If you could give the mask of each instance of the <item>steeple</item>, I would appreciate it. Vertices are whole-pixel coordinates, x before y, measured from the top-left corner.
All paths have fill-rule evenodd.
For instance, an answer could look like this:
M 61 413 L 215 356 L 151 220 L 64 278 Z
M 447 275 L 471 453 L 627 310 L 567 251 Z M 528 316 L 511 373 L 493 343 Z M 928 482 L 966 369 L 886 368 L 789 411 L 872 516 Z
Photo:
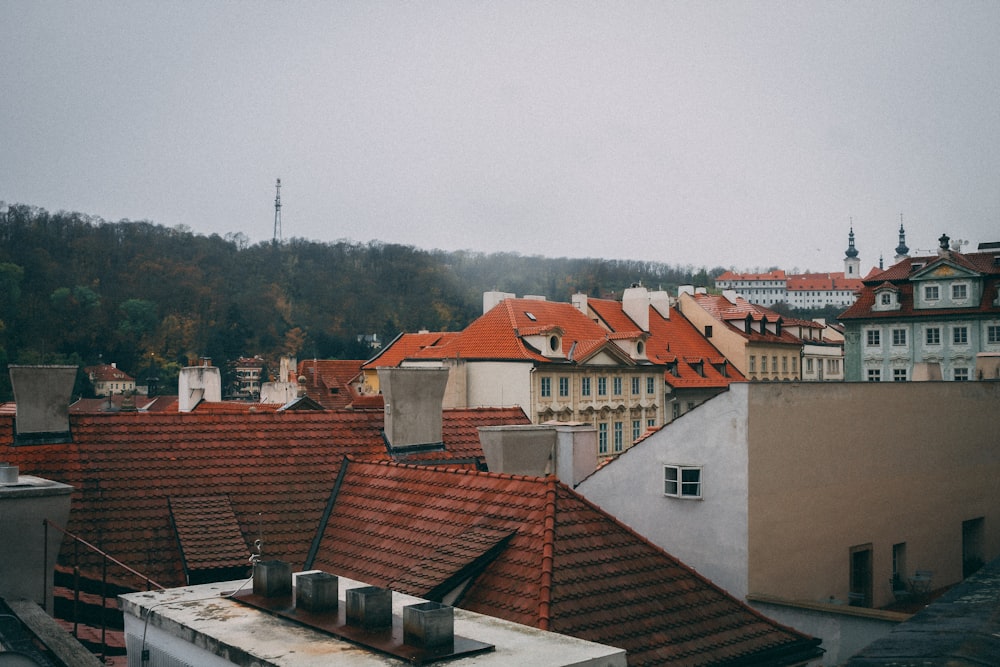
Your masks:
M 905 243 L 905 232 L 902 221 L 902 213 L 900 217 L 901 222 L 899 230 L 899 243 L 896 249 L 896 255 L 894 259 L 897 263 L 908 257 L 909 249 Z
M 845 252 L 844 267 L 845 278 L 859 278 L 860 261 L 858 257 L 859 253 L 855 246 L 855 238 L 853 230 L 853 224 L 851 224 L 848 238 L 849 242 L 848 248 Z

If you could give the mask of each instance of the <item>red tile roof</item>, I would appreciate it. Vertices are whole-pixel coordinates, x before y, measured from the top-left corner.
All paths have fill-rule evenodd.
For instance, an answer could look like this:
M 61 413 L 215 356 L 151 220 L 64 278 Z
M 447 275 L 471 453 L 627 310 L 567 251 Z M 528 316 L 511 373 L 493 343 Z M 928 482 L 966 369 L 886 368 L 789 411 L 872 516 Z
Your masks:
M 117 367 L 107 364 L 103 364 L 86 367 L 82 370 L 93 382 L 134 381 L 132 377 Z
M 845 278 L 844 272 L 797 274 L 788 276 L 786 287 L 788 291 L 804 291 L 808 290 L 821 291 L 856 291 L 862 289 L 862 280 L 855 278 Z
M 418 332 L 418 333 L 402 333 L 373 358 L 362 365 L 363 369 L 369 370 L 381 367 L 398 367 L 401 362 L 420 350 L 426 348 L 436 348 L 446 344 L 461 334 L 457 332 Z
M 459 607 L 505 619 L 626 649 L 629 664 L 685 666 L 748 663 L 768 652 L 789 651 L 788 662 L 776 659 L 765 664 L 787 664 L 816 653 L 818 641 L 772 622 L 735 599 L 552 477 L 537 478 L 349 460 L 343 477 L 330 499 L 329 518 L 323 528 L 315 560 L 307 565 L 418 596 L 438 599 L 468 583 L 455 603 Z
M 725 272 L 716 278 L 716 281 L 732 281 L 736 280 L 747 281 L 782 281 L 786 280 L 786 273 L 782 270 L 774 270 L 766 273 L 738 273 L 730 271 Z
M 0 410 L 0 459 L 19 466 L 22 474 L 35 475 L 74 486 L 68 529 L 164 586 L 185 584 L 177 532 L 171 524 L 169 503 L 207 496 L 227 495 L 245 541 L 245 557 L 258 534 L 263 536 L 265 557 L 283 559 L 301 568 L 344 455 L 373 459 L 389 459 L 382 433 L 382 411 L 264 411 L 230 414 L 215 412 L 70 414 L 71 444 L 12 447 L 14 415 Z M 453 460 L 455 465 L 472 465 L 484 458 L 478 440 L 477 426 L 529 423 L 521 409 L 444 410 L 443 420 L 444 451 L 423 452 L 405 459 L 424 461 Z M 81 567 L 93 570 L 99 564 L 88 557 Z M 71 564 L 68 542 L 60 558 Z M 122 585 L 139 587 L 135 579 L 121 579 Z
M 915 257 L 907 258 L 883 271 L 872 274 L 863 281 L 864 287 L 855 303 L 841 314 L 837 319 L 897 319 L 901 317 L 924 316 L 931 315 L 935 317 L 971 315 L 977 313 L 1000 312 L 1000 308 L 992 304 L 1000 287 L 1000 265 L 998 259 L 1000 252 L 987 252 L 963 254 L 951 251 L 947 256 Z M 982 275 L 984 279 L 982 299 L 976 308 L 914 309 L 913 284 L 909 281 L 915 274 L 925 272 L 942 263 L 950 263 Z M 876 290 L 887 286 L 899 290 L 898 299 L 901 308 L 895 310 L 881 311 L 874 310 Z
M 579 351 L 586 349 L 592 352 L 608 342 L 606 332 L 572 304 L 531 299 L 515 299 L 504 300 L 472 323 L 462 332 L 446 342 L 433 348 L 424 348 L 409 356 L 414 359 L 439 359 L 457 357 L 468 359 L 517 360 L 544 362 L 551 360 L 529 345 L 521 336 L 554 332 L 562 335 L 562 349 L 568 358 L 580 360 Z
M 729 327 L 733 331 L 752 342 L 775 344 L 801 345 L 801 341 L 786 330 L 779 335 L 770 332 L 762 333 L 757 329 L 747 332 L 734 325 L 733 321 L 744 321 L 749 317 L 753 322 L 757 323 L 765 319 L 769 322 L 783 321 L 785 317 L 778 313 L 762 306 L 754 304 L 739 296 L 735 296 L 735 304 L 724 296 L 701 293 L 692 295 L 696 302 L 701 307 L 715 319 Z
M 203 570 L 245 567 L 248 561 L 247 545 L 227 494 L 201 497 L 167 498 L 172 523 L 178 536 L 185 569 L 188 573 Z
M 365 364 L 364 360 L 313 360 L 301 360 L 298 365 L 297 376 L 306 378 L 304 384 L 306 395 L 327 409 L 338 409 L 352 405 L 357 396 L 350 383 L 361 373 L 361 368 Z

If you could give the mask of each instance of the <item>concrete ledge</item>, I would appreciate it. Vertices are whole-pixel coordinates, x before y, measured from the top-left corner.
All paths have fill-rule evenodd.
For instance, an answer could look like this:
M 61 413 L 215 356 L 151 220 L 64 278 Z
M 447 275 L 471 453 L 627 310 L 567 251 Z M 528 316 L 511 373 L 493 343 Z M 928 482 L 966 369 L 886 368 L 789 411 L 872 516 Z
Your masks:
M 833 604 L 801 600 L 790 600 L 779 597 L 762 594 L 752 594 L 745 597 L 749 603 L 760 603 L 834 614 L 898 623 L 908 620 L 913 615 L 904 613 L 871 608 L 850 606 L 845 604 Z

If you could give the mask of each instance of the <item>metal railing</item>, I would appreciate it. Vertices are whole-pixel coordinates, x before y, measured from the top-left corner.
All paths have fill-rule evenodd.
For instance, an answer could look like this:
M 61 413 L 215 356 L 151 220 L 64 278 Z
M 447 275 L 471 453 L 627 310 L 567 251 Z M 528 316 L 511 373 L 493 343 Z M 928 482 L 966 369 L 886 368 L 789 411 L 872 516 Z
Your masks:
M 49 564 L 48 545 L 49 547 L 48 530 L 51 526 L 73 541 L 73 636 L 78 639 L 80 595 L 81 589 L 79 560 L 81 545 L 90 552 L 99 556 L 101 560 L 101 610 L 100 614 L 101 652 L 99 656 L 103 661 L 107 652 L 107 624 L 106 614 L 108 594 L 108 566 L 109 562 L 119 567 L 144 582 L 147 591 L 155 587 L 165 591 L 165 587 L 134 569 L 128 566 L 82 538 L 46 518 L 43 522 L 44 528 L 44 564 Z M 50 615 L 55 616 L 55 609 L 47 609 L 49 572 L 43 572 L 42 583 L 42 593 L 43 607 Z

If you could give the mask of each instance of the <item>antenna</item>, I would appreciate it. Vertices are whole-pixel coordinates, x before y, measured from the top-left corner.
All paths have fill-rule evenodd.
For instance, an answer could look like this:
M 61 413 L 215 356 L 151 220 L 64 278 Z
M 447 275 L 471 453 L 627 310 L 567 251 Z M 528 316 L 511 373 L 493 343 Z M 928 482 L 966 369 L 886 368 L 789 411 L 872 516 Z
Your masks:
M 276 182 L 275 211 L 273 241 L 276 244 L 280 242 L 282 237 L 281 222 L 281 204 L 280 195 L 281 181 L 279 177 Z

